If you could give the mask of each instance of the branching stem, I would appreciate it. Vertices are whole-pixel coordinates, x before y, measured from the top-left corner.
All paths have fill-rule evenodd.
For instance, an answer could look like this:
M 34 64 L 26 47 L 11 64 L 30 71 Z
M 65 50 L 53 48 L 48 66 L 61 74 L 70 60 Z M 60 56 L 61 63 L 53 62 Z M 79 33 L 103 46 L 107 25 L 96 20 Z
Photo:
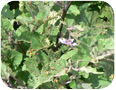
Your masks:
M 19 80 L 12 75 L 10 75 L 17 83 L 25 88 L 26 88 L 23 84 L 23 83 L 19 81 Z
M 32 9 L 31 5 L 30 4 L 30 8 L 31 14 L 33 19 L 35 20 Z
M 72 1 L 70 1 L 70 2 L 66 4 L 64 8 L 63 9 L 62 8 L 63 12 L 61 19 L 64 21 L 66 14 L 68 10 L 71 5 Z M 56 46 L 58 43 L 58 41 L 61 35 L 62 27 L 63 27 L 63 23 L 62 23 L 58 26 L 61 26 L 59 28 L 59 32 L 56 39 Z

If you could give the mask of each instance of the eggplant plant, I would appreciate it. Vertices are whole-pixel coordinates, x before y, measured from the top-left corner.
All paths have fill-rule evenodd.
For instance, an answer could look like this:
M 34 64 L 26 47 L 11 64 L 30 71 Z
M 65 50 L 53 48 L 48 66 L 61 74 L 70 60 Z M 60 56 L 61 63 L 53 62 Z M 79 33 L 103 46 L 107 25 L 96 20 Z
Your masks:
M 114 77 L 114 13 L 111 6 L 105 2 L 101 1 L 58 1 L 12 1 L 4 6 L 1 12 L 1 77 L 3 81 L 7 86 L 11 88 L 32 89 L 99 89 L 107 87 L 112 81 Z

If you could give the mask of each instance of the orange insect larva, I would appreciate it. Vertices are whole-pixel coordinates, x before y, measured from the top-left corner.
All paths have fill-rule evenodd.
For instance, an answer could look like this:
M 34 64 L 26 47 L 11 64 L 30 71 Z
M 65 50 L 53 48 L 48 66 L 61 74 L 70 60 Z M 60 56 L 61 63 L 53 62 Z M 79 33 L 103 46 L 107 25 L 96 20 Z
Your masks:
M 34 55 L 38 54 L 36 53 L 35 51 Z
M 4 45 L 7 46 L 7 44 Z
M 39 19 L 36 20 L 39 21 Z
M 51 17 L 52 16 L 48 16 L 49 20 Z
M 58 13 L 57 16 L 60 16 L 60 13 Z
M 48 29 L 52 28 L 50 27 L 52 26 L 48 26 Z
M 21 44 L 21 42 L 18 42 L 18 44 Z
M 111 79 L 114 79 L 114 74 L 111 74 Z
M 40 64 L 40 63 L 41 62 L 37 63 Z
M 32 52 L 30 52 L 31 57 L 32 56 Z
M 46 1 L 46 3 L 49 3 L 49 1 Z
M 95 66 L 98 66 L 97 62 L 96 64 L 95 62 Z
M 92 55 L 90 58 L 93 59 Z
M 43 22 L 46 23 L 46 21 Z
M 103 34 L 107 33 L 105 32 L 104 30 Z
M 55 82 L 58 83 L 59 82 L 56 78 Z
M 96 62 L 97 62 L 97 59 L 93 60 Z
M 28 53 L 30 53 L 29 49 L 27 52 Z
M 46 22 L 47 21 L 44 21 L 44 25 Z
M 68 68 L 65 68 L 65 72 L 67 73 L 68 72 Z
M 30 49 L 33 51 L 34 51 L 34 49 Z
M 52 67 L 50 68 L 53 70 L 56 68 Z
M 46 71 L 46 75 L 49 75 L 49 71 Z

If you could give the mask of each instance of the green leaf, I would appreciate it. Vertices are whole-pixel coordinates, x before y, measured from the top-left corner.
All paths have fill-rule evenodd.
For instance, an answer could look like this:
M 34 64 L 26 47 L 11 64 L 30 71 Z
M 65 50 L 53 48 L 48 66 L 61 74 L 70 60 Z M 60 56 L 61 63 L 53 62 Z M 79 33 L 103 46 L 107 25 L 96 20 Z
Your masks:
M 9 65 L 1 61 L 1 75 L 2 79 L 7 79 L 10 74 L 11 72 L 12 74 L 12 69 L 8 66 Z
M 75 80 L 74 80 L 69 84 L 72 89 L 77 89 L 77 85 Z
M 23 34 L 22 32 L 18 39 L 19 40 L 21 40 L 27 42 L 31 42 L 32 33 L 28 31 L 24 31 Z
M 100 86 L 100 90 L 101 89 L 105 88 L 111 84 L 112 83 L 106 80 L 106 79 L 102 77 L 102 78 L 99 79 L 99 84 L 98 89 Z
M 68 79 L 69 81 L 69 76 L 67 75 L 63 75 L 65 76 L 62 76 L 59 78 L 59 82 L 62 83 L 67 81 Z
M 48 58 L 48 54 L 47 56 L 41 49 L 38 53 L 38 56 L 41 61 L 41 62 L 43 66 L 43 67 L 47 67 L 49 65 L 50 61 L 49 56 Z
M 54 89 L 56 87 L 53 87 L 52 82 L 46 82 L 48 83 L 43 83 L 43 84 L 39 86 L 39 90 L 40 88 L 43 89 Z
M 93 68 L 90 66 L 86 67 L 80 67 L 79 70 L 83 72 L 96 74 L 105 74 L 102 72 L 97 72 L 96 68 Z
M 31 43 L 31 48 L 36 49 L 34 50 L 39 50 L 43 48 L 48 47 L 48 45 L 46 41 L 45 37 L 40 34 L 36 32 L 32 32 L 26 31 L 22 33 L 18 39 L 20 41 L 24 41 L 30 43 Z M 41 41 L 42 41 L 42 42 L 41 43 Z
M 78 52 L 77 50 L 72 50 L 68 52 L 67 53 L 62 55 L 61 58 L 62 59 L 68 59 L 72 57 L 72 56 Z
M 61 76 L 66 74 L 65 69 L 67 65 L 68 64 L 66 60 L 63 59 L 59 59 L 59 61 L 58 59 L 56 63 L 55 61 L 50 63 L 50 67 L 54 67 L 56 69 L 52 71 L 53 76 L 55 73 L 55 76 Z
M 9 8 L 9 5 L 7 3 L 3 8 L 1 12 L 2 16 L 3 16 L 10 19 L 10 20 L 13 19 L 14 19 L 14 14 L 15 10 L 11 11 Z
M 19 81 L 23 83 L 22 84 L 26 86 L 27 82 L 29 78 L 29 72 L 27 71 L 19 71 L 16 75 L 16 77 L 19 77 L 16 79 L 21 80 Z M 22 88 L 24 88 L 23 86 Z
M 16 68 L 20 65 L 22 61 L 23 55 L 15 50 L 12 50 L 11 55 L 11 59 L 13 59 L 13 66 Z
M 55 27 L 54 27 L 51 33 L 54 37 L 55 36 L 58 34 L 59 30 L 59 28 Z
M 22 25 L 16 30 L 15 34 L 19 37 L 21 34 L 21 33 L 29 30 L 27 26 L 26 25 Z
M 112 83 L 106 79 L 103 75 L 101 76 L 100 76 L 96 74 L 90 74 L 89 78 L 87 78 L 86 82 L 91 83 L 93 88 L 96 89 L 102 89 L 110 85 Z
M 6 18 L 2 18 L 1 21 L 1 26 L 3 30 L 9 31 L 14 30 L 13 26 L 14 22 L 14 20 L 10 20 Z
M 25 8 L 24 9 L 25 5 L 24 1 L 20 1 L 19 4 L 19 10 L 22 12 L 24 12 Z
M 42 11 L 40 12 L 38 12 L 37 17 L 39 19 L 43 19 L 44 21 L 47 17 L 50 11 L 48 6 L 44 6 Z
M 81 75 L 85 78 L 88 78 L 89 77 L 89 73 L 88 73 L 81 71 L 80 70 L 79 75 Z
M 82 87 L 85 89 L 93 89 L 91 85 L 92 84 L 86 83 L 82 83 Z
M 36 78 L 39 74 L 38 64 L 39 62 L 38 58 L 34 57 L 33 58 L 29 57 L 31 58 L 25 58 L 24 66 L 23 67 L 23 71 L 26 70 L 32 75 L 34 75 Z
M 57 76 L 67 75 L 65 71 L 65 68 L 67 65 L 68 64 L 66 60 L 60 59 L 56 61 L 50 63 L 50 68 L 53 67 L 56 69 L 54 70 L 48 70 L 49 72 L 48 76 L 46 73 L 47 70 L 43 69 L 42 68 L 41 73 L 37 79 L 37 80 L 29 84 L 30 87 L 36 88 L 40 85 L 44 83 L 52 81 L 53 77 L 59 77 Z
M 23 25 L 27 25 L 28 27 L 28 24 L 33 22 L 33 19 L 31 15 L 27 13 L 23 14 L 25 13 L 22 14 L 18 16 L 17 16 L 16 20 L 23 24 Z
M 74 19 L 71 19 L 67 17 L 65 20 L 67 26 L 70 26 L 74 24 Z M 67 14 L 67 16 L 68 16 L 68 15 Z
M 76 5 L 71 5 L 69 8 L 67 13 L 72 13 L 76 16 L 78 14 L 80 14 L 80 12 Z
M 113 7 L 111 7 L 109 5 L 105 6 L 103 9 L 102 7 L 102 12 L 100 16 L 100 17 L 105 18 L 103 17 L 107 17 L 108 20 L 110 20 L 110 22 L 113 26 L 114 24 L 114 14 L 112 8 Z
M 10 49 L 6 49 L 4 53 L 5 57 L 6 55 L 7 57 L 5 62 L 9 63 L 10 66 L 12 66 L 12 69 L 15 70 L 18 68 L 22 61 L 23 57 L 22 53 L 19 52 L 13 49 L 12 50 Z
M 107 79 L 108 81 L 110 78 L 111 74 L 115 73 L 114 72 L 114 63 L 111 61 L 100 61 L 97 68 L 98 69 L 102 68 L 104 71 L 105 72 L 104 75 Z M 113 56 L 112 58 L 114 58 Z
M 88 12 L 88 7 L 92 4 L 88 3 L 90 4 L 86 3 L 84 4 L 79 7 L 80 13 L 81 14 L 79 14 L 75 17 L 76 23 L 77 23 L 84 26 L 90 26 L 88 27 L 94 26 L 94 25 L 99 23 L 103 23 L 103 20 L 99 18 L 100 16 L 98 12 L 96 11 L 91 11 L 93 12 L 89 11 Z
M 18 9 L 20 8 L 16 9 L 15 8 L 15 12 L 14 16 L 17 17 L 17 16 L 22 14 L 22 12 Z

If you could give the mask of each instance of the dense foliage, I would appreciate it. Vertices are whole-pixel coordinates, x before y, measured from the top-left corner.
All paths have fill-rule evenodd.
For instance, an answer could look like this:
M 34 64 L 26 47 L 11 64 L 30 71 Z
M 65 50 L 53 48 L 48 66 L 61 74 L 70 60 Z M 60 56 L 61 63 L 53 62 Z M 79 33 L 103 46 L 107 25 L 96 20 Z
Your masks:
M 15 88 L 26 88 L 49 89 L 78 89 L 82 88 L 87 89 L 98 89 L 106 87 L 111 83 L 114 77 L 114 13 L 111 7 L 107 3 L 100 1 L 92 2 L 86 2 L 78 1 L 76 2 L 72 1 L 52 2 L 44 1 L 46 2 L 34 1 L 21 1 L 19 2 L 11 2 L 5 5 L 2 10 L 1 15 L 1 76 L 4 82 L 8 87 Z

